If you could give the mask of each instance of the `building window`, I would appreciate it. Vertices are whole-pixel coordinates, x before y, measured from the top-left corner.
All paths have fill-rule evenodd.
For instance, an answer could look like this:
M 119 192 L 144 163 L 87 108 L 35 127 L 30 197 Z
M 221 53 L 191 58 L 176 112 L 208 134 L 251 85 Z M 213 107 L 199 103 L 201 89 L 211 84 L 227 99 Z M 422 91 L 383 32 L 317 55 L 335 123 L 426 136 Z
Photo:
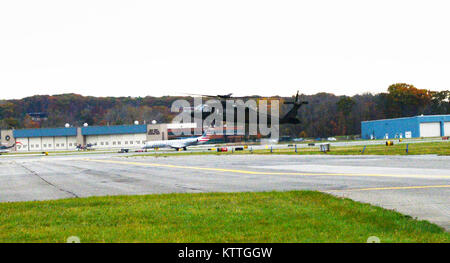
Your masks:
M 125 145 L 128 145 L 128 141 L 125 141 Z
M 69 147 L 72 147 L 74 145 L 71 143 L 69 143 Z
M 118 141 L 118 145 L 121 145 L 121 141 Z
M 49 146 L 50 149 L 52 146 L 52 144 L 47 145 Z
M 105 142 L 100 142 L 100 146 L 101 144 L 103 147 L 104 143 Z
M 46 148 L 47 148 L 47 144 L 43 144 L 43 147 Z
M 117 142 L 113 141 L 113 145 L 116 145 L 116 143 Z
M 62 142 L 61 147 L 65 147 L 65 144 L 63 143 Z
M 130 141 L 130 145 L 133 145 L 133 141 Z
M 105 145 L 109 145 L 109 142 L 105 142 Z
M 59 147 L 61 145 L 57 144 L 56 143 L 56 147 Z

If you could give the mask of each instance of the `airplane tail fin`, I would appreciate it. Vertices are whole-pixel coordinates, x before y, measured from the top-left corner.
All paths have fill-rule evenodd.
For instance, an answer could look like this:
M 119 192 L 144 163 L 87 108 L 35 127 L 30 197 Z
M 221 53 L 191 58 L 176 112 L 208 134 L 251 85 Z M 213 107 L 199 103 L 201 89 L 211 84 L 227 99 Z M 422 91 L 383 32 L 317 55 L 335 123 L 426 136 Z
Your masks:
M 197 140 L 200 142 L 205 142 L 210 140 L 210 136 L 207 134 L 212 130 L 211 128 L 207 128 L 203 133 L 201 137 Z

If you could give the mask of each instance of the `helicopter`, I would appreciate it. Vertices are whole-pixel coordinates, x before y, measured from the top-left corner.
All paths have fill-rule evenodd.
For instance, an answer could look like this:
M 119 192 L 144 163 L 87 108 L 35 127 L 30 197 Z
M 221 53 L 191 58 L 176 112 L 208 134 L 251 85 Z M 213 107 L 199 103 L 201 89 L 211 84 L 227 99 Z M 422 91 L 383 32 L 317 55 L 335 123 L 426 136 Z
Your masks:
M 234 122 L 238 121 L 238 116 L 237 105 L 232 103 L 227 103 L 227 101 L 240 98 L 236 97 L 232 97 L 232 93 L 222 95 L 213 95 L 191 94 L 189 95 L 196 95 L 198 96 L 217 99 L 221 103 L 223 111 L 222 116 L 225 121 L 227 114 L 234 114 Z M 285 104 L 294 106 L 283 116 L 279 118 L 279 124 L 298 124 L 301 122 L 297 117 L 298 111 L 303 105 L 308 104 L 308 101 L 301 101 L 299 97 L 299 92 L 298 90 L 293 101 L 283 103 Z M 207 104 L 200 104 L 193 108 L 185 109 L 185 111 L 189 113 L 193 119 L 197 119 L 200 115 L 203 121 L 212 114 L 218 114 L 220 117 L 221 113 L 213 105 Z M 272 122 L 272 115 L 259 112 L 258 108 L 246 107 L 245 110 L 245 124 L 249 123 L 251 114 L 255 114 L 257 117 L 257 121 L 259 124 L 260 114 L 265 115 L 267 122 Z

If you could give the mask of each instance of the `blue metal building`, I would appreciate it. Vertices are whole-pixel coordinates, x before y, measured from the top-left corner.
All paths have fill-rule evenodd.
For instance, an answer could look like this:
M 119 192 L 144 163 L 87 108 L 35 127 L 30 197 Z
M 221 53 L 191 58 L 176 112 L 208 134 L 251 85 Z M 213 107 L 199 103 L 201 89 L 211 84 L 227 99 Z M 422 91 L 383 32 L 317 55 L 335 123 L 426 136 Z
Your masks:
M 38 151 L 69 150 L 75 150 L 78 145 L 83 145 L 90 144 L 98 146 L 100 148 L 141 147 L 148 139 L 159 139 L 147 134 L 147 130 L 150 126 L 154 129 L 166 129 L 164 124 L 157 124 L 153 125 L 130 125 L 107 126 L 94 126 L 78 127 L 56 128 L 23 129 L 17 130 L 1 130 L 1 143 L 10 146 L 15 144 L 14 151 Z
M 11 151 L 25 152 L 30 151 L 56 151 L 75 150 L 80 145 L 92 145 L 99 149 L 130 148 L 140 148 L 144 145 L 146 141 L 166 140 L 173 136 L 174 129 L 178 132 L 188 130 L 189 133 L 198 126 L 194 123 L 154 123 L 156 124 L 101 126 L 85 126 L 81 127 L 49 128 L 23 129 L 17 130 L 12 129 L 6 130 L 0 130 L 0 141 L 2 145 L 8 146 L 12 146 Z M 173 134 L 169 137 L 169 130 Z
M 450 115 L 431 115 L 425 116 L 408 117 L 402 118 L 367 121 L 363 121 L 361 124 L 361 135 L 363 139 L 380 139 L 403 138 L 435 137 L 446 136 L 450 136 Z
M 127 134 L 133 134 L 144 133 L 144 135 L 147 131 L 147 125 L 123 125 L 119 126 L 90 126 L 81 128 L 82 130 L 82 135 L 106 135 Z
M 48 137 L 69 136 L 76 136 L 77 134 L 77 128 L 73 127 L 69 128 L 52 128 L 32 129 L 28 129 L 14 130 L 13 133 L 15 138 L 21 138 L 40 137 Z

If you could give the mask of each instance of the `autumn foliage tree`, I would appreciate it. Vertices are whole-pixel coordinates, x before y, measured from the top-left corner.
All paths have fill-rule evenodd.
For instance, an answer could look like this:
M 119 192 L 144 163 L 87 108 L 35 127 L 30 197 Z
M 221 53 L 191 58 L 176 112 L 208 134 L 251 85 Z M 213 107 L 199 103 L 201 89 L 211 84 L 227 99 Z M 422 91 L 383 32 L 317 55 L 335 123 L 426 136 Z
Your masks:
M 418 115 L 423 114 L 426 106 L 431 102 L 432 96 L 432 92 L 428 90 L 422 89 L 418 89 L 412 85 L 404 83 L 392 84 L 394 85 L 389 86 L 388 91 L 385 111 L 389 117 L 405 117 Z

